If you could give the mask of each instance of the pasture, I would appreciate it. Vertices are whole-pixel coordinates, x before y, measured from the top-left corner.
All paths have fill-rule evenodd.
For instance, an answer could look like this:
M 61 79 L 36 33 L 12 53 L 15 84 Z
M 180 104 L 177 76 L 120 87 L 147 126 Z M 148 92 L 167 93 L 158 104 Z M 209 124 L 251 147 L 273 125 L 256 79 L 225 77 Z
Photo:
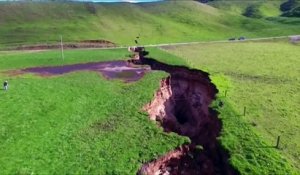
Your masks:
M 224 137 L 222 136 L 222 143 L 230 148 L 233 154 L 233 159 L 244 153 L 244 148 L 248 150 L 249 161 L 255 161 L 255 157 L 260 157 L 261 153 L 256 152 L 275 152 L 288 159 L 289 162 L 299 169 L 300 157 L 299 158 L 300 146 L 299 113 L 300 95 L 299 91 L 300 83 L 299 61 L 300 53 L 299 45 L 292 44 L 286 40 L 282 41 L 239 42 L 210 44 L 204 44 L 172 47 L 164 48 L 166 51 L 182 58 L 192 67 L 210 72 L 220 91 L 219 96 L 229 103 L 235 114 L 224 112 L 220 112 L 225 125 L 224 130 Z M 276 138 L 281 135 L 280 149 L 273 148 L 276 144 Z M 267 148 L 255 147 L 254 145 L 261 144 L 262 141 Z M 251 140 L 251 133 L 260 140 Z M 235 122 L 230 115 L 236 115 Z M 230 139 L 238 139 L 239 141 L 230 140 L 228 136 L 233 137 Z M 244 107 L 246 107 L 246 114 L 244 117 Z M 236 133 L 238 138 L 233 138 Z M 275 161 L 270 161 L 266 166 Z M 240 126 L 246 126 L 247 130 Z M 260 163 L 256 162 L 259 168 Z

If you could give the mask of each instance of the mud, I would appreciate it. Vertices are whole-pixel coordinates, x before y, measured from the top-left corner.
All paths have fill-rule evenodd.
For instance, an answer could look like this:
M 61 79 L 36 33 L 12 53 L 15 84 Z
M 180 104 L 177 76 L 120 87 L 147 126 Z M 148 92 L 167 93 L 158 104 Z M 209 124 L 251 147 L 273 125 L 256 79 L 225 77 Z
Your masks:
M 222 123 L 217 117 L 218 113 L 209 107 L 218 91 L 214 84 L 212 84 L 207 73 L 199 70 L 191 69 L 181 66 L 172 66 L 157 61 L 153 59 L 141 57 L 141 60 L 130 60 L 129 62 L 136 64 L 142 64 L 149 65 L 152 70 L 158 70 L 165 71 L 171 75 L 163 79 L 160 83 L 160 89 L 156 92 L 153 100 L 148 104 L 144 106 L 144 110 L 148 112 L 150 119 L 158 122 L 166 132 L 174 132 L 180 135 L 189 137 L 192 144 L 183 145 L 161 157 L 145 164 L 141 167 L 137 174 L 142 175 L 176 175 L 221 174 L 225 174 L 232 175 L 239 174 L 228 162 L 229 157 L 226 151 L 220 145 L 217 138 L 220 134 Z
M 120 79 L 126 81 L 124 82 L 129 82 L 136 81 L 142 78 L 145 74 L 146 73 L 150 71 L 150 68 L 146 66 L 133 66 L 129 64 L 125 61 L 109 61 L 105 62 L 95 62 L 76 64 L 70 65 L 42 67 L 38 67 L 28 68 L 20 70 L 15 70 L 7 72 L 10 75 L 14 76 L 27 73 L 31 73 L 36 74 L 43 77 L 48 76 L 53 76 L 60 75 L 77 71 L 92 71 L 101 73 L 105 78 L 110 79 Z

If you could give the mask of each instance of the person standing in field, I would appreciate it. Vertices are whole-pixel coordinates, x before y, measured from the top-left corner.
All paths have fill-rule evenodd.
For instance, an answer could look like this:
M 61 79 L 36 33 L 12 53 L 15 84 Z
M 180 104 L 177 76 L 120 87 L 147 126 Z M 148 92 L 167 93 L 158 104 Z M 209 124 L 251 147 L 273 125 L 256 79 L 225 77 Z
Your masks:
M 8 81 L 5 81 L 3 84 L 4 90 L 7 90 L 8 88 Z

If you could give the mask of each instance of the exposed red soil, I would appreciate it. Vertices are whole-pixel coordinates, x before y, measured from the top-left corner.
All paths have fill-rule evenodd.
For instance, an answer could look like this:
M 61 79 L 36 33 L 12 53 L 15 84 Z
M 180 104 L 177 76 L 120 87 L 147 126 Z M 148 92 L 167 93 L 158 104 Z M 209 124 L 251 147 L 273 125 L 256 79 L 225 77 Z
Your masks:
M 103 40 L 82 40 L 84 41 L 74 42 L 69 42 L 63 43 L 63 48 L 65 49 L 84 48 L 105 48 L 114 47 L 117 45 L 109 41 Z M 61 46 L 59 42 L 56 44 L 44 44 L 28 45 L 24 45 L 13 47 L 12 46 L 11 50 L 41 50 L 52 49 L 56 49 L 61 48 Z
M 151 68 L 144 66 L 134 66 L 130 65 L 125 61 L 109 61 L 105 62 L 95 62 L 76 64 L 59 66 L 37 67 L 27 68 L 19 70 L 14 70 L 6 72 L 7 73 L 12 76 L 20 75 L 26 73 L 33 73 L 43 77 L 47 76 L 51 76 L 60 75 L 72 72 L 79 71 L 93 71 L 101 73 L 105 78 L 110 79 L 121 79 L 125 81 L 125 82 L 129 82 L 136 81 L 140 79 L 144 76 L 144 74 L 151 70 L 149 69 Z
M 174 132 L 180 135 L 189 137 L 192 143 L 188 145 L 184 145 L 155 160 L 143 165 L 137 174 L 144 175 L 187 175 L 210 174 L 225 174 L 232 175 L 239 174 L 228 162 L 228 155 L 225 150 L 221 147 L 217 139 L 220 134 L 222 124 L 217 116 L 217 112 L 209 107 L 218 91 L 209 78 L 208 74 L 202 71 L 188 68 L 181 66 L 171 66 L 149 58 L 140 57 L 140 60 L 130 60 L 130 62 L 149 65 L 152 70 L 161 70 L 169 73 L 171 75 L 160 82 L 160 89 L 156 92 L 153 100 L 148 104 L 144 106 L 144 110 L 148 112 L 150 119 L 158 122 L 166 132 Z M 203 149 L 197 149 L 197 145 L 201 145 Z

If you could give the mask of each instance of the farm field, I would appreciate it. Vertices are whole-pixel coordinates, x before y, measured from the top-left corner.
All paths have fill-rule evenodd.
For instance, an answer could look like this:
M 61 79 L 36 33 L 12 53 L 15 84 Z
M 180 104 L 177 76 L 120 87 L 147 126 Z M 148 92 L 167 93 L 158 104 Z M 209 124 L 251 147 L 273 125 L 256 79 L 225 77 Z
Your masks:
M 8 93 L 1 90 L 1 109 L 6 109 L 1 114 L 1 149 L 1 163 L 4 174 L 19 173 L 65 173 L 128 174 L 135 174 L 142 164 L 151 160 L 189 141 L 188 139 L 174 134 L 167 134 L 148 119 L 148 115 L 141 110 L 144 105 L 151 100 L 161 78 L 166 77 L 166 73 L 156 71 L 149 73 L 139 81 L 127 84 L 119 80 L 106 80 L 99 74 L 92 72 L 77 72 L 46 78 L 31 74 L 26 74 L 18 76 L 8 76 L 4 71 L 29 67 L 70 64 L 85 62 L 116 60 L 124 60 L 128 51 L 120 49 L 110 50 L 69 50 L 65 52 L 66 60 L 61 60 L 59 51 L 55 50 L 50 51 L 30 52 L 13 51 L 1 52 L 1 80 L 9 79 L 10 85 Z M 211 77 L 219 90 L 218 98 L 215 104 L 222 100 L 226 106 L 223 108 L 213 105 L 220 113 L 223 125 L 220 141 L 222 145 L 230 154 L 230 163 L 242 174 L 298 174 L 297 160 L 297 122 L 291 122 L 287 119 L 297 120 L 296 98 L 285 105 L 281 100 L 286 97 L 279 92 L 286 90 L 281 88 L 275 99 L 271 98 L 256 97 L 248 93 L 270 94 L 278 87 L 273 84 L 275 78 L 280 80 L 286 72 L 280 66 L 296 66 L 298 62 L 292 59 L 299 52 L 292 52 L 295 46 L 282 42 L 267 42 L 265 43 L 240 43 L 214 44 L 210 46 L 225 51 L 233 50 L 229 56 L 224 55 L 223 59 L 231 59 L 235 52 L 234 48 L 239 50 L 249 48 L 239 57 L 249 56 L 252 49 L 265 48 L 263 54 L 268 55 L 267 49 L 270 45 L 282 48 L 281 52 L 290 51 L 291 55 L 285 59 L 291 59 L 288 65 L 280 64 L 265 64 L 266 68 L 261 68 L 258 64 L 252 71 L 237 68 L 232 69 L 243 71 L 244 80 L 235 73 L 228 74 L 225 62 L 215 67 L 213 63 L 217 59 L 208 51 L 209 45 L 200 45 L 168 48 L 167 51 L 178 56 L 171 55 L 155 48 L 149 49 L 150 56 L 160 61 L 175 65 L 190 65 L 194 68 L 201 69 L 211 72 Z M 259 75 L 263 73 L 270 75 L 273 69 L 278 73 L 278 77 L 268 77 L 265 82 L 259 82 Z M 282 136 L 280 150 L 273 148 L 278 134 Z M 294 89 L 293 93 L 297 97 L 297 80 L 294 84 L 286 85 L 288 91 Z M 255 78 L 246 77 L 247 73 L 256 70 Z M 242 106 L 247 106 L 247 116 L 242 116 Z M 284 77 L 291 79 L 296 77 L 297 71 Z M 264 118 L 264 110 L 268 111 L 268 116 L 272 121 Z M 279 112 L 286 109 L 287 114 L 281 117 Z M 273 83 L 268 86 L 263 86 L 259 83 Z M 272 109 L 280 103 L 278 111 Z M 180 55 L 189 49 L 189 54 Z M 224 95 L 224 90 L 228 91 L 226 99 Z M 208 52 L 199 54 L 199 50 Z M 270 103 L 265 106 L 264 100 Z M 282 121 L 282 117 L 289 118 Z M 278 55 L 277 62 L 281 60 Z M 236 63 L 239 67 L 244 65 Z M 255 99 L 256 103 L 252 104 Z
M 62 174 L 70 173 L 79 174 L 135 174 L 142 163 L 175 148 L 188 140 L 188 139 L 171 134 L 166 134 L 154 124 L 140 108 L 152 98 L 154 91 L 158 88 L 159 80 L 166 75 L 161 72 L 152 72 L 148 74 L 140 81 L 131 83 L 124 83 L 119 80 L 105 80 L 100 74 L 93 72 L 77 72 L 46 78 L 31 74 L 26 74 L 19 76 L 9 76 L 2 71 L 28 67 L 77 63 L 81 62 L 102 61 L 124 59 L 127 50 L 71 50 L 65 52 L 65 61 L 60 60 L 60 53 L 56 51 L 48 51 L 28 53 L 20 52 L 0 52 L 1 69 L 0 81 L 9 80 L 9 91 L 0 90 L 0 120 L 1 124 L 0 129 L 0 164 L 1 174 L 51 174 L 55 173 Z M 153 55 L 169 55 L 154 50 Z
M 299 78 L 300 74 L 299 69 L 300 61 L 299 63 L 300 52 L 299 45 L 294 45 L 286 41 L 245 42 L 234 43 L 204 44 L 185 46 L 169 47 L 163 48 L 168 52 L 183 58 L 192 67 L 210 72 L 215 79 L 217 85 L 221 91 L 219 95 L 226 100 L 239 115 L 239 120 L 244 121 L 247 126 L 270 146 L 275 146 L 276 142 L 277 136 L 281 136 L 280 149 L 268 148 L 264 150 L 273 150 L 283 155 L 297 168 L 299 174 L 300 154 L 299 156 L 300 148 L 299 112 L 300 95 L 299 91 L 300 83 Z M 224 114 L 224 136 L 221 142 L 232 150 L 236 149 L 236 153 L 233 152 L 233 159 L 240 154 L 237 145 L 233 145 L 233 140 L 226 138 L 226 135 L 231 135 L 243 128 L 227 121 L 228 114 L 220 112 L 222 117 Z M 254 147 L 247 144 L 249 135 L 241 131 L 239 137 L 242 138 L 237 144 L 246 144 L 246 147 Z M 244 107 L 246 107 L 246 115 L 243 116 Z M 255 152 L 260 148 L 252 150 Z M 224 97 L 226 90 L 226 96 Z
M 265 175 L 300 175 L 300 39 L 300 17 L 284 17 L 284 14 L 297 15 L 300 4 L 299 0 L 292 0 L 293 9 L 283 12 L 280 6 L 287 0 L 269 1 L 247 1 L 213 0 L 203 3 L 192 0 L 166 0 L 161 2 L 141 3 L 104 3 L 53 1 L 0 1 L 0 82 L 4 83 L 0 91 L 0 175 L 21 174 L 88 174 L 111 175 L 189 175 L 200 174 Z M 8 90 L 3 90 L 8 79 Z

